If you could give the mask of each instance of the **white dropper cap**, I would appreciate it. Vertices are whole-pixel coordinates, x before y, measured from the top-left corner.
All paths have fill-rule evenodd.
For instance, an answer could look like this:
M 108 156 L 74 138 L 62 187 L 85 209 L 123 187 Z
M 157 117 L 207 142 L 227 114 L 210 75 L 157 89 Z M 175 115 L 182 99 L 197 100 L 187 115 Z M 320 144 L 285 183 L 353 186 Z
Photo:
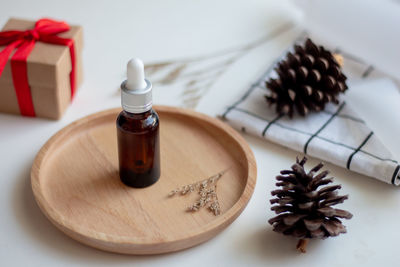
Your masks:
M 147 85 L 145 81 L 144 65 L 142 61 L 141 60 L 137 58 L 133 58 L 128 62 L 127 67 L 127 81 L 126 85 L 127 89 L 132 90 L 139 90 L 144 89 Z
M 128 62 L 127 67 L 127 80 L 122 83 L 121 86 L 122 91 L 121 96 L 121 103 L 124 110 L 131 113 L 142 113 L 147 111 L 151 109 L 152 105 L 152 86 L 151 82 L 145 79 L 144 66 L 143 62 L 137 58 L 133 58 Z

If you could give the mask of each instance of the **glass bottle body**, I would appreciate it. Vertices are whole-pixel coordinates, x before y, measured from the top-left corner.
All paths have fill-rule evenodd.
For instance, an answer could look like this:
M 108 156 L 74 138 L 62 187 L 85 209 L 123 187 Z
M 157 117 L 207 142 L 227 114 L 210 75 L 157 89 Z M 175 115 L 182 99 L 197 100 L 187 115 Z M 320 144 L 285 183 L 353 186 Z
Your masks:
M 141 188 L 149 186 L 157 182 L 160 176 L 160 153 L 159 120 L 158 114 L 152 109 L 143 113 L 136 114 L 123 111 L 119 115 L 116 122 L 117 126 L 119 169 L 120 178 L 123 183 L 129 186 L 137 188 Z

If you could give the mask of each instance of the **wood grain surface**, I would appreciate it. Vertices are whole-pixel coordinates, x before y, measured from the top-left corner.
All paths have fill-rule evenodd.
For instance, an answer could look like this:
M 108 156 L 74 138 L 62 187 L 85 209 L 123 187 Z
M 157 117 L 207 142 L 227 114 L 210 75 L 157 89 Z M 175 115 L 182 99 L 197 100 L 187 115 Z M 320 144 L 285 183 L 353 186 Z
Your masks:
M 147 188 L 139 189 L 127 187 L 119 180 L 118 171 L 117 145 L 115 121 L 120 109 L 113 109 L 91 115 L 74 122 L 54 135 L 40 150 L 32 166 L 31 175 L 32 188 L 38 205 L 51 222 L 66 234 L 82 243 L 107 251 L 128 254 L 157 254 L 181 250 L 201 243 L 211 238 L 229 225 L 240 214 L 247 204 L 253 192 L 256 180 L 256 165 L 254 157 L 247 143 L 237 132 L 221 121 L 193 111 L 165 106 L 154 107 L 160 116 L 161 155 L 161 177 L 157 183 Z M 230 170 L 218 181 L 217 191 L 222 214 L 214 217 L 206 208 L 194 213 L 185 211 L 199 196 L 194 192 L 187 196 L 176 196 L 168 199 L 168 194 L 172 189 L 207 178 L 227 168 Z

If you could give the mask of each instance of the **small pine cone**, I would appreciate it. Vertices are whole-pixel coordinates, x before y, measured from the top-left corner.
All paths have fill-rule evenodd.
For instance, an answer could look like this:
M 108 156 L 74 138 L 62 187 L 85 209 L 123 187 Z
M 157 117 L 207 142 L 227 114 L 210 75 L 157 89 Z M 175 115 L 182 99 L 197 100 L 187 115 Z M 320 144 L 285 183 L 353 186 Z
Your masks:
M 279 215 L 269 220 L 269 223 L 273 226 L 273 230 L 284 235 L 290 235 L 300 239 L 300 241 L 304 241 L 304 239 L 317 238 L 323 239 L 328 237 L 335 236 L 346 232 L 346 228 L 342 223 L 340 219 L 344 218 L 348 219 L 352 218 L 352 214 L 344 210 L 331 207 L 348 199 L 348 195 L 342 196 L 338 195 L 338 190 L 342 185 L 336 185 L 324 186 L 332 182 L 332 178 L 326 178 L 328 171 L 324 171 L 316 174 L 323 166 L 321 162 L 307 173 L 304 168 L 307 158 L 305 157 L 300 161 L 298 158 L 290 170 L 282 170 L 280 175 L 275 178 L 279 181 L 275 185 L 283 188 L 271 192 L 272 196 L 277 197 L 270 200 L 272 210 Z M 305 248 L 301 248 L 300 250 L 304 252 Z M 325 187 L 318 189 L 321 186 Z
M 340 65 L 332 54 L 322 46 L 317 46 L 308 38 L 303 46 L 294 45 L 294 54 L 290 52 L 287 54 L 286 58 L 279 62 L 275 70 L 280 78 L 276 79 L 269 79 L 266 83 L 267 88 L 271 91 L 270 95 L 266 96 L 267 101 L 270 105 L 275 104 L 275 109 L 278 114 L 286 114 L 292 118 L 295 107 L 299 114 L 304 116 L 310 111 L 319 111 L 325 108 L 326 103 L 331 102 L 338 104 L 338 94 L 347 91 L 346 76 L 342 73 Z

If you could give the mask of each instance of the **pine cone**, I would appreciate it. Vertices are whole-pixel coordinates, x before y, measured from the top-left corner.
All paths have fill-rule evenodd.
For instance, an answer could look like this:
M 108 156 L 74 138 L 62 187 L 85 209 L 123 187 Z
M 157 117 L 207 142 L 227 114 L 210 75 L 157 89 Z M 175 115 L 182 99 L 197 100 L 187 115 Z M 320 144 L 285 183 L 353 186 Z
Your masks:
M 271 79 L 265 83 L 272 93 L 266 97 L 268 103 L 276 105 L 275 109 L 278 114 L 286 114 L 292 117 L 296 106 L 298 113 L 304 116 L 310 111 L 319 111 L 324 109 L 326 103 L 331 102 L 338 104 L 338 95 L 347 90 L 346 77 L 342 72 L 339 64 L 333 55 L 322 46 L 318 46 L 313 43 L 311 39 L 307 39 L 304 46 L 294 45 L 294 53 L 288 52 L 286 58 L 280 62 L 275 70 L 280 78 L 276 79 Z
M 347 231 L 339 218 L 343 218 L 348 219 L 352 218 L 352 214 L 344 210 L 332 208 L 332 206 L 342 202 L 348 198 L 348 196 L 339 196 L 337 190 L 341 188 L 341 185 L 336 185 L 326 186 L 317 190 L 321 186 L 326 185 L 332 182 L 332 178 L 326 178 L 328 171 L 324 171 L 316 174 L 323 166 L 322 162 L 307 172 L 303 169 L 307 159 L 305 156 L 300 162 L 297 157 L 296 162 L 291 168 L 291 170 L 282 170 L 280 175 L 276 177 L 277 181 L 276 186 L 281 186 L 282 189 L 272 191 L 271 194 L 277 198 L 269 200 L 271 204 L 275 204 L 271 208 L 278 216 L 270 219 L 269 222 L 273 227 L 274 231 L 299 238 L 298 249 L 305 253 L 305 248 L 300 246 L 307 245 L 304 239 L 317 238 L 323 239 L 329 237 L 336 236 Z

